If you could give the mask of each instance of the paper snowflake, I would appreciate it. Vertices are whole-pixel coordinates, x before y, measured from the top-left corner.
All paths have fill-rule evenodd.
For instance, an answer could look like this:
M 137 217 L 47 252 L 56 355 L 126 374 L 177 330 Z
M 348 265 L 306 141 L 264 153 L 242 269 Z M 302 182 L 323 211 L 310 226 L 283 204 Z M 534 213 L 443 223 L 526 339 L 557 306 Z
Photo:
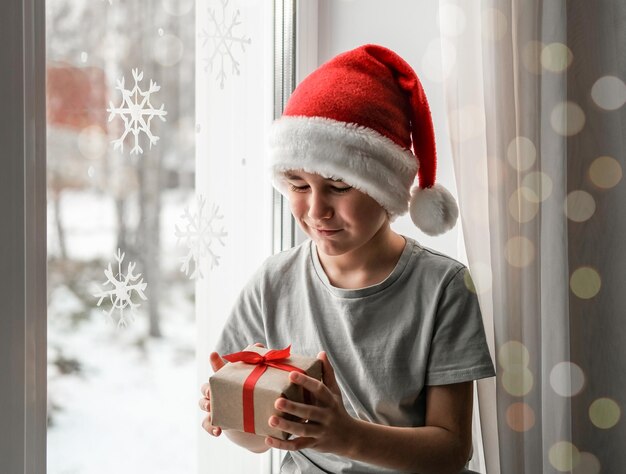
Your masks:
M 133 275 L 135 263 L 129 263 L 125 276 L 122 272 L 122 261 L 124 260 L 125 254 L 118 249 L 115 257 L 118 263 L 118 268 L 117 273 L 114 273 L 110 263 L 104 273 L 108 280 L 103 283 L 104 287 L 111 286 L 111 289 L 101 289 L 94 296 L 100 298 L 97 304 L 99 307 L 105 298 L 109 298 L 112 306 L 108 312 L 103 310 L 111 322 L 116 323 L 112 313 L 119 309 L 119 318 L 117 321 L 117 327 L 126 327 L 128 323 L 134 321 L 134 313 L 136 309 L 141 304 L 132 302 L 133 291 L 143 300 L 147 300 L 144 291 L 148 283 L 144 283 L 141 274 Z
M 233 44 L 238 43 L 241 47 L 242 52 L 245 52 L 245 45 L 251 44 L 251 39 L 244 36 L 235 36 L 233 30 L 242 23 L 239 21 L 240 11 L 236 10 L 228 24 L 226 20 L 226 9 L 228 4 L 228 0 L 219 0 L 222 6 L 220 19 L 218 19 L 214 9 L 209 9 L 209 14 L 210 24 L 209 28 L 203 28 L 201 32 L 198 36 L 203 40 L 203 48 L 211 40 L 212 44 L 210 57 L 202 59 L 206 62 L 205 71 L 209 69 L 213 72 L 215 59 L 219 56 L 219 70 L 216 77 L 220 82 L 220 88 L 224 89 L 224 81 L 226 77 L 225 66 L 225 58 L 229 58 L 231 65 L 232 72 L 238 75 L 240 74 L 239 63 L 235 58 L 233 51 Z
M 185 221 L 183 231 L 176 224 L 175 233 L 177 240 L 177 246 L 183 239 L 188 250 L 187 255 L 181 259 L 182 264 L 180 270 L 189 276 L 191 269 L 193 263 L 193 270 L 189 279 L 203 278 L 202 267 L 207 256 L 210 258 L 210 269 L 219 264 L 219 256 L 214 253 L 212 246 L 216 240 L 223 246 L 225 245 L 223 239 L 227 234 L 223 228 L 217 231 L 216 221 L 224 217 L 218 214 L 218 207 L 213 205 L 210 213 L 207 217 L 204 212 L 206 201 L 202 196 L 198 196 L 197 201 L 197 212 L 192 214 L 187 206 L 181 216 Z
M 139 136 L 140 132 L 144 132 L 149 139 L 150 147 L 158 141 L 159 137 L 152 134 L 150 129 L 151 121 L 155 116 L 159 117 L 162 121 L 166 121 L 165 116 L 167 112 L 163 110 L 164 106 L 163 103 L 159 109 L 155 109 L 150 102 L 152 94 L 160 90 L 160 86 L 150 79 L 149 89 L 145 92 L 141 90 L 138 84 L 143 78 L 143 71 L 139 72 L 138 69 L 132 69 L 132 73 L 134 80 L 134 87 L 130 90 L 125 89 L 125 78 L 118 79 L 116 89 L 120 90 L 122 94 L 122 101 L 119 107 L 115 107 L 112 101 L 110 107 L 106 110 L 110 113 L 108 121 L 112 121 L 117 114 L 123 119 L 125 129 L 122 135 L 119 139 L 113 141 L 114 149 L 119 149 L 123 152 L 123 143 L 129 132 L 133 134 L 135 139 L 135 144 L 130 153 L 135 154 L 143 153 L 142 149 L 139 145 Z

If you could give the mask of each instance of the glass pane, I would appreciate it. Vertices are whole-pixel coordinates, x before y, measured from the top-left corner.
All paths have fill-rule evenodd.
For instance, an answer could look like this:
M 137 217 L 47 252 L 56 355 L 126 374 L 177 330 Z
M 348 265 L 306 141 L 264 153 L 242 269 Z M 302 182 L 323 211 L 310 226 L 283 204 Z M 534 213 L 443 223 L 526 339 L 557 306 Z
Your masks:
M 197 436 L 199 426 L 195 352 L 195 281 L 204 270 L 202 256 L 194 247 L 195 159 L 195 5 L 193 0 L 47 0 L 48 216 L 48 473 L 195 473 Z

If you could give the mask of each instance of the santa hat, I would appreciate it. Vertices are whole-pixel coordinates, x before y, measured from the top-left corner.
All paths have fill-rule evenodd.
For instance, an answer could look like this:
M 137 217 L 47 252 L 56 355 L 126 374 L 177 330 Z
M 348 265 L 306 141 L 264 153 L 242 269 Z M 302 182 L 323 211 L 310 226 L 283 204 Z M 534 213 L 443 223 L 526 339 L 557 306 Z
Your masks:
M 269 157 L 273 184 L 282 194 L 287 195 L 287 185 L 283 172 L 289 170 L 300 170 L 330 178 L 339 179 L 370 196 L 386 209 L 392 220 L 408 211 L 415 225 L 428 235 L 438 235 L 452 228 L 458 216 L 458 208 L 452 195 L 440 184 L 435 183 L 436 165 L 436 145 L 430 109 L 421 83 L 411 66 L 394 52 L 381 46 L 368 44 L 339 55 L 324 64 L 304 79 L 293 92 L 281 117 L 272 124 L 269 139 Z M 417 173 L 420 185 L 413 185 Z

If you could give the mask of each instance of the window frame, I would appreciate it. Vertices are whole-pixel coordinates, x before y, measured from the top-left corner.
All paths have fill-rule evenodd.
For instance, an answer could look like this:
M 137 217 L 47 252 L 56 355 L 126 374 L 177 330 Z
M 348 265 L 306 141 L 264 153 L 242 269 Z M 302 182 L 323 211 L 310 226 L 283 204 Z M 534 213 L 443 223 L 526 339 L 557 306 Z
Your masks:
M 318 32 L 319 28 L 318 13 L 318 0 L 274 0 L 274 120 L 281 116 L 288 99 L 298 83 L 319 66 L 318 53 Z M 276 253 L 297 246 L 308 238 L 296 223 L 292 215 L 286 198 L 274 189 L 273 194 L 273 229 L 273 252 Z
M 0 299 L 4 308 L 0 320 L 0 378 L 5 389 L 0 390 L 0 424 L 9 428 L 0 439 L 0 456 L 3 472 L 37 474 L 46 472 L 47 383 L 46 376 L 47 341 L 46 337 L 47 315 L 46 166 L 45 65 L 45 0 L 9 0 L 3 4 L 3 13 L 0 17 L 0 40 L 3 45 L 3 53 L 0 57 L 0 69 L 11 73 L 0 75 L 0 101 L 4 112 L 0 117 L 0 144 L 3 154 L 0 182 L 0 214 L 5 222 L 0 237 L 0 257 L 5 267 L 0 277 Z

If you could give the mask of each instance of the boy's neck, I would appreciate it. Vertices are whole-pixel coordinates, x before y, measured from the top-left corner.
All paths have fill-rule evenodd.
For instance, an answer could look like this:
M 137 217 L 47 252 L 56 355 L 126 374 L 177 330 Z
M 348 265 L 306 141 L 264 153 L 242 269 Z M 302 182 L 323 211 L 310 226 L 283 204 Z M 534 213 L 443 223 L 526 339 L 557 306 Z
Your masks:
M 329 256 L 318 252 L 318 258 L 331 284 L 339 288 L 356 289 L 374 285 L 383 281 L 394 269 L 403 251 L 406 244 L 405 238 L 392 230 L 387 222 L 366 244 L 345 254 L 338 256 Z

